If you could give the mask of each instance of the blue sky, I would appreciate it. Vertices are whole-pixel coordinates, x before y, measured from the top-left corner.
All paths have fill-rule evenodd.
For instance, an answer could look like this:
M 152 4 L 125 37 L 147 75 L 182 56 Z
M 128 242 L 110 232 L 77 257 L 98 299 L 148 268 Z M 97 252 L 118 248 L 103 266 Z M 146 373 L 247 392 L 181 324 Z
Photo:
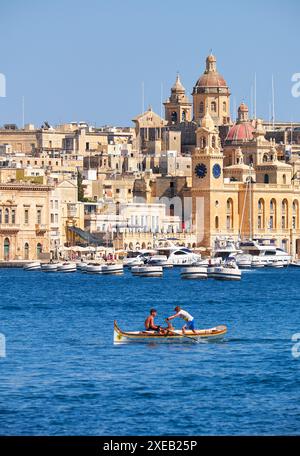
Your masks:
M 273 72 L 275 84 L 275 112 L 277 120 L 300 121 L 300 98 L 293 98 L 291 94 L 291 78 L 294 73 L 300 73 L 300 2 L 296 0 L 277 1 L 263 0 L 242 1 L 152 0 L 106 0 L 51 0 L 47 1 L 29 0 L 0 1 L 0 72 L 6 76 L 6 98 L 0 98 L 0 124 L 13 122 L 22 125 L 22 96 L 25 96 L 25 122 L 31 122 L 39 126 L 45 119 L 54 124 L 71 121 L 85 121 L 95 124 L 131 125 L 131 119 L 142 111 L 142 81 L 145 88 L 145 107 L 151 104 L 154 110 L 160 114 L 161 85 L 163 85 L 163 98 L 167 97 L 178 70 L 189 95 L 195 82 L 204 70 L 205 58 L 211 48 L 216 56 L 218 69 L 227 81 L 232 91 L 231 103 L 232 107 L 243 101 L 250 104 L 251 85 L 257 72 L 257 115 L 268 120 L 271 98 L 271 77 Z

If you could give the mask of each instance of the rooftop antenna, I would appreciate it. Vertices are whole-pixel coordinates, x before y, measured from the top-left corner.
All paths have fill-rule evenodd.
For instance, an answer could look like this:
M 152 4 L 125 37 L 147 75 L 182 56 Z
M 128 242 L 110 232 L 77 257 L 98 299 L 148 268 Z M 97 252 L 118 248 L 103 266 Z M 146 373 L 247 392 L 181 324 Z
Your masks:
M 160 115 L 162 119 L 163 114 L 162 110 L 163 112 L 163 82 L 161 82 L 160 98 Z
M 274 88 L 274 78 L 272 73 L 272 126 L 274 131 L 275 125 L 275 105 Z
M 251 118 L 255 117 L 254 116 L 254 109 L 253 94 L 253 85 L 251 85 L 250 92 L 250 108 Z
M 145 95 L 144 91 L 145 93 L 144 86 L 144 80 L 142 83 L 142 113 L 144 113 L 145 109 Z
M 25 99 L 23 95 L 22 97 L 22 127 L 24 130 L 25 126 Z
M 233 97 L 233 119 L 237 120 L 236 119 L 236 114 L 237 116 L 236 111 L 237 113 L 236 104 L 236 97 Z
M 256 80 L 256 73 L 255 71 L 254 78 L 254 117 L 256 120 L 256 97 L 257 99 L 256 93 L 257 89 Z

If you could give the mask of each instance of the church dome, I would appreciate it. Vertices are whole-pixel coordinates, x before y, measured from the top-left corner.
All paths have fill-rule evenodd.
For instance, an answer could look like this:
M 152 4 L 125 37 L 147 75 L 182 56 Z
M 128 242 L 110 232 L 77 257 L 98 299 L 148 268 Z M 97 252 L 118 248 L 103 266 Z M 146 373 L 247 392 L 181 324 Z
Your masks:
M 244 142 L 252 140 L 253 138 L 254 127 L 252 125 L 250 121 L 248 122 L 244 122 L 240 123 L 238 122 L 231 127 L 228 133 L 226 138 L 226 142 Z
M 195 92 L 197 88 L 205 88 L 212 87 L 217 88 L 222 87 L 227 88 L 227 84 L 224 78 L 217 72 L 216 65 L 216 58 L 211 53 L 206 59 L 206 69 L 203 75 L 202 74 L 196 83 L 194 89 Z
M 171 89 L 172 92 L 185 92 L 185 89 L 181 82 L 179 74 L 177 74 L 176 80 L 174 84 Z
M 255 129 L 251 121 L 249 120 L 248 115 L 249 110 L 247 105 L 243 101 L 238 108 L 238 117 L 237 121 L 230 129 L 228 133 L 226 138 L 226 142 L 244 142 L 249 141 L 253 139 L 253 133 Z

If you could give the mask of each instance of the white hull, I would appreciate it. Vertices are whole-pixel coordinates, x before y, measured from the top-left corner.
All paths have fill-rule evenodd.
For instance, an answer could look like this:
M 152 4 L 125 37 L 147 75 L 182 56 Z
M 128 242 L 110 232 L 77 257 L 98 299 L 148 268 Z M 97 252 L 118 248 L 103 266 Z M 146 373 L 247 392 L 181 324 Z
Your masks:
M 112 274 L 116 275 L 123 274 L 124 271 L 123 266 L 122 264 L 113 264 L 111 265 L 103 265 L 102 268 L 102 273 L 105 274 Z
M 208 278 L 213 278 L 219 280 L 241 280 L 241 272 L 239 269 L 220 266 L 216 267 L 212 267 L 208 268 Z
M 57 272 L 68 273 L 76 272 L 77 270 L 76 263 L 62 263 L 64 264 L 59 264 L 57 268 Z
M 40 270 L 41 268 L 41 263 L 39 262 L 33 262 L 31 263 L 25 264 L 23 267 L 23 269 L 27 271 Z
M 83 270 L 83 272 L 90 274 L 101 274 L 103 273 L 103 269 L 104 265 L 94 264 L 88 264 Z
M 207 279 L 208 275 L 207 274 L 207 269 L 204 267 L 194 266 L 190 266 L 181 269 L 181 278 L 186 279 Z
M 56 272 L 58 268 L 58 263 L 46 263 L 41 265 L 41 270 L 44 272 Z
M 162 277 L 163 273 L 163 268 L 160 266 L 135 266 L 131 268 L 131 271 L 134 276 L 147 277 Z
M 87 267 L 87 263 L 83 262 L 78 263 L 76 264 L 77 270 L 83 271 Z

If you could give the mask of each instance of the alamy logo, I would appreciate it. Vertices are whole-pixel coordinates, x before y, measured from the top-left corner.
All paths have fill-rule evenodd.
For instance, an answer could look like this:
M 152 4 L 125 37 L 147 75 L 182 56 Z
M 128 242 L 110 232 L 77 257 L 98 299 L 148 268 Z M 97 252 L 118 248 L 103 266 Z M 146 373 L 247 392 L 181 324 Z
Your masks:
M 292 96 L 296 98 L 300 97 L 300 73 L 294 73 L 292 76 L 291 81 L 295 83 L 295 84 L 292 85 L 292 89 L 291 90 Z
M 291 353 L 292 351 L 292 356 L 297 359 L 298 358 L 300 357 L 300 333 L 295 333 L 294 335 L 293 333 L 292 340 L 293 342 L 297 342 L 292 346 Z
M 5 334 L 0 333 L 0 358 L 2 358 L 6 357 L 6 339 L 4 335 Z
M 0 73 L 0 97 L 6 97 L 6 79 L 4 74 Z

